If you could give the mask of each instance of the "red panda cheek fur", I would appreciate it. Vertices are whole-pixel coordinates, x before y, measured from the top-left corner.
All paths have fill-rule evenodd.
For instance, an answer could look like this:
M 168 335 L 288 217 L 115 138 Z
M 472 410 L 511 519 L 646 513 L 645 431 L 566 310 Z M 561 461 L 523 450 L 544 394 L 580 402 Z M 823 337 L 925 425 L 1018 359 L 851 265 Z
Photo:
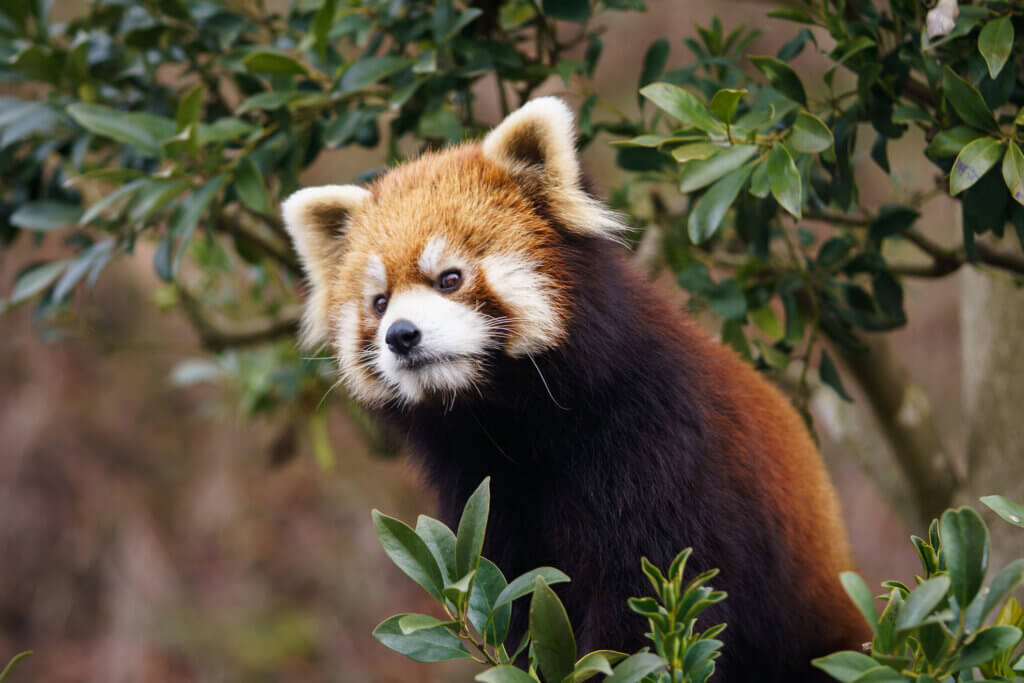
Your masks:
M 728 683 L 755 681 L 828 681 L 809 660 L 839 649 L 857 649 L 869 634 L 837 577 L 852 564 L 835 492 L 809 433 L 787 399 L 759 373 L 688 320 L 634 270 L 616 243 L 610 215 L 584 196 L 564 153 L 573 136 L 557 106 L 547 101 L 532 113 L 554 114 L 551 122 L 513 114 L 511 131 L 524 130 L 527 144 L 517 145 L 504 123 L 481 145 L 467 145 L 400 166 L 378 180 L 348 228 L 345 260 L 333 302 L 361 297 L 358 275 L 370 253 L 384 259 L 390 288 L 423 276 L 412 267 L 430 237 L 439 236 L 474 260 L 490 254 L 526 254 L 552 286 L 561 330 L 548 349 L 528 355 L 492 354 L 486 381 L 450 401 L 377 405 L 372 412 L 404 436 L 439 499 L 441 518 L 453 528 L 469 495 L 486 475 L 491 477 L 492 505 L 484 552 L 510 578 L 539 565 L 558 566 L 573 579 L 556 587 L 575 627 L 581 652 L 602 648 L 631 652 L 648 645 L 645 620 L 629 610 L 626 599 L 651 593 L 639 566 L 642 555 L 664 568 L 684 546 L 695 549 L 687 573 L 720 568 L 712 585 L 730 595 L 699 618 L 698 629 L 728 621 L 716 679 Z M 561 165 L 556 178 L 505 157 L 506 150 L 544 162 L 554 139 Z M 473 294 L 500 316 L 508 305 L 480 278 Z M 526 627 L 526 607 L 515 605 L 511 638 L 516 643 Z M 373 324 L 364 318 L 364 338 Z

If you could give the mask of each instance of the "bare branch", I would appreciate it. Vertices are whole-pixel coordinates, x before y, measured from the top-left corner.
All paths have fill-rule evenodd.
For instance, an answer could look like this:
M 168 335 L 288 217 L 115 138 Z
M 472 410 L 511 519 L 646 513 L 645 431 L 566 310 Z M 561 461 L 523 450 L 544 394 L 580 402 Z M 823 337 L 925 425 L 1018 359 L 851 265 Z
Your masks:
M 183 311 L 195 329 L 203 346 L 212 351 L 218 351 L 230 348 L 250 346 L 276 340 L 283 337 L 295 335 L 298 330 L 301 312 L 298 307 L 287 309 L 279 317 L 250 320 L 241 322 L 210 318 L 204 307 L 188 289 L 179 283 L 178 292 Z

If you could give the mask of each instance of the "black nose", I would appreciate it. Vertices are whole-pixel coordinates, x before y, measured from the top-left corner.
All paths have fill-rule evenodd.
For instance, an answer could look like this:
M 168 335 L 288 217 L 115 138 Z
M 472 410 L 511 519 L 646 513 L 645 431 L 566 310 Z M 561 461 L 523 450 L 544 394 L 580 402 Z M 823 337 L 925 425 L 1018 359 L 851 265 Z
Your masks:
M 418 344 L 422 336 L 420 330 L 407 320 L 398 320 L 391 325 L 387 331 L 385 339 L 387 344 L 391 351 L 398 355 L 403 356 L 409 354 Z

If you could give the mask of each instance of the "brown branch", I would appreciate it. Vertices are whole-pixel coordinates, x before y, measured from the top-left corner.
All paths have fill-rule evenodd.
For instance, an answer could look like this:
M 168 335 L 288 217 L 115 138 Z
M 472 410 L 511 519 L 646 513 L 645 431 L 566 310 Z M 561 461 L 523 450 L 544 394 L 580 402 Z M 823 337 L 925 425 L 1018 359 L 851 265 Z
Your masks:
M 277 240 L 271 240 L 255 231 L 240 220 L 238 216 L 230 215 L 221 213 L 216 219 L 216 228 L 222 232 L 236 237 L 248 243 L 276 261 L 296 275 L 302 275 L 303 271 L 297 255 L 288 243 L 282 246 Z M 265 221 L 268 219 L 261 214 L 260 218 Z
M 231 322 L 221 319 L 215 320 L 208 316 L 201 303 L 180 283 L 177 290 L 182 309 L 199 336 L 202 346 L 212 351 L 220 351 L 225 349 L 255 345 L 294 335 L 299 328 L 300 312 L 297 307 L 285 310 L 282 315 L 275 318 L 258 319 L 241 322 Z

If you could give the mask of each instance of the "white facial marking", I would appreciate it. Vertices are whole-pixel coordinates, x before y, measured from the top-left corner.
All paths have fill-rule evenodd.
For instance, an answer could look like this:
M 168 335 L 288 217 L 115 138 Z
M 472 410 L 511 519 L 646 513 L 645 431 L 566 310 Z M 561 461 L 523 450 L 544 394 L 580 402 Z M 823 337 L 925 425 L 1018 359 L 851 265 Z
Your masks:
M 386 293 L 387 291 L 387 275 L 385 267 L 382 261 L 378 255 L 374 254 L 368 258 L 365 272 L 364 295 L 368 297 Z
M 337 356 L 341 377 L 348 389 L 357 400 L 369 405 L 377 405 L 388 400 L 390 395 L 386 388 L 372 378 L 367 369 L 360 344 L 359 317 L 359 305 L 355 302 L 349 302 L 342 305 L 338 311 L 335 320 Z
M 561 340 L 564 332 L 559 313 L 553 304 L 553 285 L 547 277 L 539 273 L 535 264 L 524 256 L 513 254 L 499 254 L 485 257 L 482 262 L 481 269 L 490 289 L 512 313 L 511 327 L 515 333 L 511 335 L 506 350 L 509 355 L 515 357 L 537 352 L 553 347 Z
M 446 241 L 441 237 L 434 236 L 428 241 L 421 254 L 418 260 L 418 265 L 422 273 L 432 277 L 437 276 L 441 271 L 444 266 L 443 261 L 447 247 Z
M 380 322 L 375 341 L 378 348 L 375 364 L 377 370 L 397 391 L 401 398 L 409 402 L 418 402 L 428 392 L 454 393 L 471 385 L 480 376 L 482 356 L 493 342 L 490 332 L 493 325 L 486 316 L 465 305 L 424 286 L 418 286 L 393 295 Z M 410 356 L 410 360 L 434 360 L 418 367 L 409 367 L 407 361 L 394 353 L 387 347 L 386 334 L 391 325 L 400 320 L 407 320 L 418 328 L 422 336 L 416 348 Z

